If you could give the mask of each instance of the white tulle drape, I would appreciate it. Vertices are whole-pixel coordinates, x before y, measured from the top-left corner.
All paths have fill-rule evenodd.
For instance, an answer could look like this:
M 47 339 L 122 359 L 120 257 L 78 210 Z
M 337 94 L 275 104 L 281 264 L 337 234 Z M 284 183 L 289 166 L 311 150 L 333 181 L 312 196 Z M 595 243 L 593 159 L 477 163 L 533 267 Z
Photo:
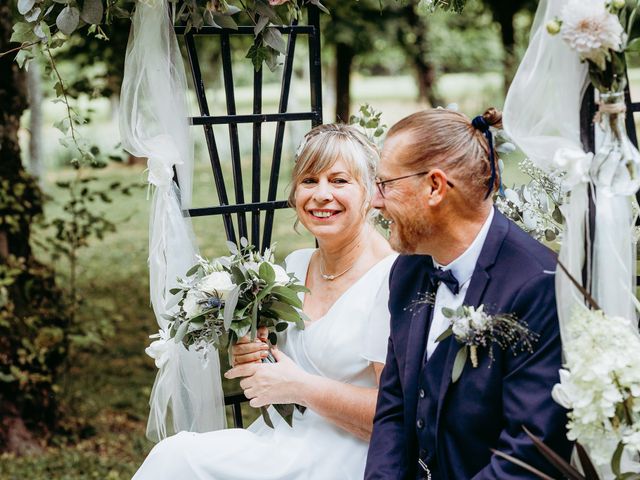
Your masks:
M 185 349 L 182 344 L 167 340 L 167 315 L 177 303 L 169 291 L 176 286 L 178 277 L 183 277 L 188 269 L 196 263 L 197 247 L 189 218 L 182 215 L 182 209 L 190 206 L 193 163 L 193 145 L 190 139 L 186 101 L 187 84 L 183 62 L 170 18 L 166 0 L 137 4 L 126 54 L 125 71 L 121 92 L 120 131 L 124 148 L 132 155 L 148 158 L 148 180 L 153 192 L 150 220 L 149 239 L 150 298 L 160 330 L 160 336 L 147 351 L 154 357 L 159 369 L 150 398 L 150 414 L 147 427 L 147 437 L 156 442 L 173 433 L 184 430 L 203 432 L 226 427 L 218 356 L 213 355 L 205 367 L 196 353 Z M 175 169 L 180 186 L 179 190 L 173 179 Z
M 591 249 L 588 216 L 589 168 L 593 155 L 584 151 L 580 140 L 580 113 L 581 103 L 588 81 L 588 67 L 563 41 L 561 37 L 548 34 L 545 27 L 547 22 L 559 16 L 568 0 L 540 0 L 528 48 L 508 93 L 504 110 L 505 128 L 513 140 L 537 166 L 548 172 L 565 171 L 564 188 L 570 192 L 568 203 L 561 208 L 567 223 L 559 257 L 574 278 L 582 281 L 583 267 L 586 261 L 588 276 L 587 282 L 596 301 L 607 314 L 636 319 L 632 296 L 635 291 L 635 248 L 632 233 L 633 218 L 631 196 L 611 195 L 594 189 L 594 199 L 596 215 L 594 243 Z M 558 309 L 561 327 L 576 306 L 584 306 L 584 298 L 559 269 L 556 278 Z M 587 255 L 589 250 L 593 250 L 593 256 Z

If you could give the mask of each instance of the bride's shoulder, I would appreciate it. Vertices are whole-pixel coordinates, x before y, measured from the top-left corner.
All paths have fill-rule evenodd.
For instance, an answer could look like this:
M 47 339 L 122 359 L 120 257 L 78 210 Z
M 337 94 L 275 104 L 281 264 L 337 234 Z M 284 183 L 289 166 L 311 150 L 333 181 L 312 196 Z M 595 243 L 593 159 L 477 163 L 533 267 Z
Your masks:
M 297 266 L 302 265 L 306 265 L 309 261 L 316 248 L 306 248 L 293 251 L 286 257 L 284 262 L 287 269 L 295 268 Z

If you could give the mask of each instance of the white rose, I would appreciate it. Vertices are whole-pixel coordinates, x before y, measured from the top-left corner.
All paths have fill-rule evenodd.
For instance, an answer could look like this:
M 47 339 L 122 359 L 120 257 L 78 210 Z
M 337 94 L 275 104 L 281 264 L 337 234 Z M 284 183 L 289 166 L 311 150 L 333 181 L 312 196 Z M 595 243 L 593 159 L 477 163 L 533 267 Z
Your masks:
M 456 338 L 463 340 L 466 339 L 470 332 L 470 326 L 468 318 L 464 317 L 465 318 L 460 318 L 455 320 L 452 326 L 452 331 Z
M 288 274 L 284 268 L 278 265 L 271 265 L 275 273 L 275 282 L 277 285 L 281 285 L 283 286 L 290 282 L 290 278 Z
M 226 272 L 212 272 L 201 280 L 198 287 L 205 292 L 212 294 L 217 293 L 220 299 L 225 299 L 235 286 L 230 275 Z
M 483 312 L 482 308 L 470 311 L 470 322 L 474 329 L 478 330 L 482 330 L 485 328 L 488 321 L 488 316 Z
M 207 299 L 206 295 L 199 291 L 192 288 L 187 294 L 183 304 L 183 308 L 188 318 L 192 318 L 196 316 L 201 313 L 203 306 L 199 302 Z

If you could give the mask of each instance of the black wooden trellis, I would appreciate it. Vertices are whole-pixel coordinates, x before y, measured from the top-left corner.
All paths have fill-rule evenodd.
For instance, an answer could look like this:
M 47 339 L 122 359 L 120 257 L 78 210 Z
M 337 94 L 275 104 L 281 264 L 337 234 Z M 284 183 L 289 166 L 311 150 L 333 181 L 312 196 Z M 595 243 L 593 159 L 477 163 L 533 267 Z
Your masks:
M 310 5 L 307 9 L 307 25 L 301 25 L 295 22 L 288 26 L 271 27 L 288 36 L 277 113 L 267 114 L 262 112 L 262 91 L 263 83 L 262 70 L 255 71 L 253 78 L 253 108 L 251 114 L 238 114 L 236 110 L 231 51 L 231 39 L 235 36 L 254 36 L 254 27 L 240 26 L 237 30 L 206 26 L 196 31 L 179 25 L 174 27 L 176 34 L 184 39 L 200 114 L 191 118 L 191 126 L 203 127 L 219 205 L 185 211 L 191 217 L 221 215 L 227 239 L 236 244 L 241 237 L 247 238 L 251 244 L 262 251 L 270 245 L 272 234 L 275 210 L 288 207 L 287 200 L 277 200 L 277 192 L 286 122 L 309 120 L 314 127 L 322 123 L 321 59 L 320 52 L 320 15 L 317 7 Z M 224 89 L 226 102 L 226 115 L 210 111 L 194 36 L 218 37 L 220 42 Z M 289 112 L 288 107 L 296 43 L 299 36 L 306 36 L 309 49 L 310 109 L 302 112 Z M 233 180 L 234 202 L 230 201 L 224 179 L 221 159 L 212 125 L 227 125 L 228 129 Z M 251 186 L 250 199 L 245 198 L 238 128 L 238 124 L 252 124 Z M 262 151 L 262 125 L 268 122 L 276 122 L 274 146 L 270 167 L 268 188 L 264 199 L 261 191 Z M 235 427 L 243 428 L 241 404 L 247 400 L 243 393 L 225 396 L 225 404 L 232 407 Z M 264 212 L 264 221 L 261 233 L 261 217 Z
M 595 130 L 594 117 L 598 108 L 595 98 L 595 90 L 593 85 L 589 85 L 584 94 L 580 115 L 581 133 L 581 140 L 584 150 L 590 152 L 595 152 Z M 628 135 L 633 144 L 638 148 L 638 140 L 634 116 L 634 112 L 640 112 L 640 102 L 633 102 L 631 97 L 628 79 L 627 80 L 627 85 L 624 91 L 625 101 L 627 107 L 626 118 L 626 126 Z M 589 186 L 589 230 L 591 237 L 589 244 L 592 250 L 594 244 L 595 208 L 593 201 L 593 194 Z M 583 270 L 583 285 L 592 266 L 588 263 Z M 636 277 L 636 284 L 640 286 L 640 275 Z M 636 197 L 640 203 L 640 191 L 636 193 Z M 592 258 L 592 252 L 586 258 Z

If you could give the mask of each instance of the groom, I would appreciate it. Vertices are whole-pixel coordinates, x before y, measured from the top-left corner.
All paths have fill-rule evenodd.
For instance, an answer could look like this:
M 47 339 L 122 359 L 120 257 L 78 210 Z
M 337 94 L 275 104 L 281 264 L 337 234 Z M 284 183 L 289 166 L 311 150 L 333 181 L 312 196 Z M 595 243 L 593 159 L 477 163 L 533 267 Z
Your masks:
M 566 459 L 570 456 L 571 445 L 566 438 L 566 412 L 550 398 L 561 364 L 561 348 L 554 293 L 555 255 L 494 209 L 491 194 L 500 183 L 488 126 L 500 126 L 501 115 L 493 109 L 471 122 L 463 115 L 445 110 L 427 110 L 409 116 L 392 127 L 384 144 L 374 204 L 392 222 L 390 242 L 402 254 L 392 269 L 390 279 L 391 330 L 386 364 L 381 377 L 377 407 L 365 475 L 365 480 L 438 479 L 533 479 L 539 477 L 491 452 L 495 449 L 510 455 L 556 478 L 557 474 L 536 449 L 523 429 L 523 425 Z M 532 351 L 493 346 L 494 361 L 489 358 L 489 347 L 479 347 L 477 368 L 468 360 L 455 384 L 451 375 L 460 345 L 452 335 L 438 343 L 438 338 L 450 325 L 441 308 L 455 309 L 461 305 L 480 307 L 492 314 L 512 314 L 538 336 Z

